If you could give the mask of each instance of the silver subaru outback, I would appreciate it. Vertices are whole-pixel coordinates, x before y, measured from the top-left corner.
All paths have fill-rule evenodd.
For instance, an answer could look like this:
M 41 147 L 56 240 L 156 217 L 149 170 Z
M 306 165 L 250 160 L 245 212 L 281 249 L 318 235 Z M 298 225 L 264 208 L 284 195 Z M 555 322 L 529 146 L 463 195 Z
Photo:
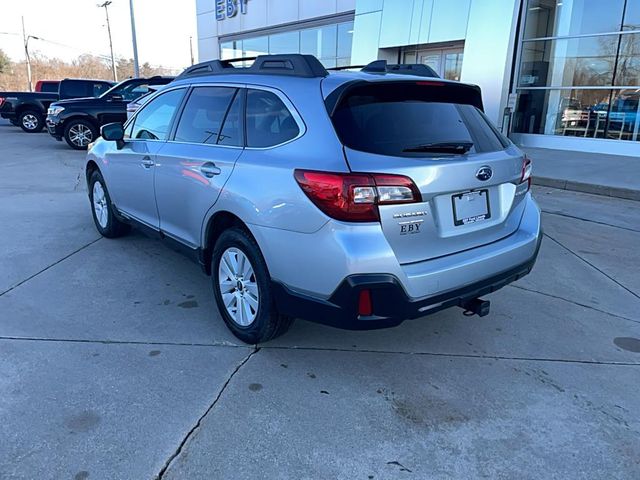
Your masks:
M 189 68 L 173 82 L 153 95 L 124 126 L 110 123 L 88 153 L 86 176 L 94 220 L 99 233 L 110 238 L 125 234 L 132 225 L 140 226 L 175 244 L 200 262 L 204 271 L 212 277 L 213 291 L 220 313 L 230 330 L 245 343 L 264 342 L 285 332 L 296 317 L 349 329 L 369 329 L 393 326 L 456 305 L 469 314 L 487 315 L 490 303 L 480 298 L 531 272 L 541 241 L 540 212 L 530 193 L 531 163 L 484 115 L 479 87 L 443 80 L 425 67 L 374 62 L 361 70 L 328 72 L 315 57 L 302 55 L 259 56 L 250 67 L 239 68 L 234 61 L 210 61 Z

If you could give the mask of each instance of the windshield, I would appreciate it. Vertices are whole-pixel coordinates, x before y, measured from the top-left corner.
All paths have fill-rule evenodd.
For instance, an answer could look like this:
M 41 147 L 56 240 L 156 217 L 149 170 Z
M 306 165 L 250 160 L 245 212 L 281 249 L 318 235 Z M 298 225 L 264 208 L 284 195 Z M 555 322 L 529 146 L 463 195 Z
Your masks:
M 466 153 L 480 153 L 503 150 L 509 143 L 491 125 L 483 113 L 475 105 L 467 103 L 461 87 L 445 85 L 427 86 L 419 83 L 403 84 L 387 82 L 356 87 L 339 102 L 332 118 L 336 130 L 343 144 L 351 149 L 384 155 L 409 157 L 435 155 L 460 155 Z
M 148 93 L 151 91 L 148 83 L 144 82 L 134 82 L 127 80 L 116 85 L 100 96 L 100 98 L 109 98 L 115 95 L 122 97 L 123 101 L 131 102 Z

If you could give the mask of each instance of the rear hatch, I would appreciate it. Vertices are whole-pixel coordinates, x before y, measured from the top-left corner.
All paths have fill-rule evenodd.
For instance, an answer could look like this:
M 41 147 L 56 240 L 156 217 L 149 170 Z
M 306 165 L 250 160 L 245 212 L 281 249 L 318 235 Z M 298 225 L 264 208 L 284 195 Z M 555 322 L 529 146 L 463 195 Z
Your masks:
M 523 182 L 523 154 L 494 128 L 483 113 L 480 91 L 477 87 L 450 82 L 406 81 L 358 82 L 345 87 L 339 95 L 327 99 L 327 106 L 337 133 L 343 144 L 346 159 L 351 171 L 406 176 L 414 182 L 421 195 L 417 202 L 378 206 L 383 231 L 397 258 L 403 264 L 424 261 L 492 243 L 511 234 L 518 228 L 524 209 L 524 195 L 528 190 L 529 181 Z

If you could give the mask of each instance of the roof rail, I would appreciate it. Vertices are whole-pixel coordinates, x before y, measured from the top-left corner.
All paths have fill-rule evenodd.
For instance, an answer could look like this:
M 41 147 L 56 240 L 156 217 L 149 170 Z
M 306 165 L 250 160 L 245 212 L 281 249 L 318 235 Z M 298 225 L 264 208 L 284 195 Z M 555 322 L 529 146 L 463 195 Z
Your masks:
M 225 60 L 215 60 L 203 62 L 188 68 L 177 77 L 179 79 L 192 76 L 224 74 L 232 73 L 237 74 L 262 74 L 283 75 L 310 78 L 327 76 L 328 72 L 318 59 L 312 55 L 292 54 L 284 54 L 280 55 L 262 55 L 255 57 L 248 57 Z M 233 63 L 253 61 L 252 65 L 248 67 L 236 67 Z
M 386 60 L 377 60 L 364 67 L 361 71 L 368 73 L 391 74 L 399 74 L 435 78 L 440 78 L 438 74 L 429 66 L 422 64 L 388 64 Z

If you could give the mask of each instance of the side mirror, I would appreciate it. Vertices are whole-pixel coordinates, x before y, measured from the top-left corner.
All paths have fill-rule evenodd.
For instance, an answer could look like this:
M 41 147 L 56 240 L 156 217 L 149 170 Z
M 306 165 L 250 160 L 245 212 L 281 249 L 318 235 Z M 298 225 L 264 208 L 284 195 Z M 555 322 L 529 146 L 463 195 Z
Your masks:
M 124 129 L 122 124 L 118 123 L 110 123 L 101 127 L 101 135 L 104 140 L 111 141 L 115 141 L 119 150 L 124 146 Z
M 114 94 L 110 96 L 110 101 L 123 101 L 124 99 L 125 98 L 121 95 L 117 94 Z

